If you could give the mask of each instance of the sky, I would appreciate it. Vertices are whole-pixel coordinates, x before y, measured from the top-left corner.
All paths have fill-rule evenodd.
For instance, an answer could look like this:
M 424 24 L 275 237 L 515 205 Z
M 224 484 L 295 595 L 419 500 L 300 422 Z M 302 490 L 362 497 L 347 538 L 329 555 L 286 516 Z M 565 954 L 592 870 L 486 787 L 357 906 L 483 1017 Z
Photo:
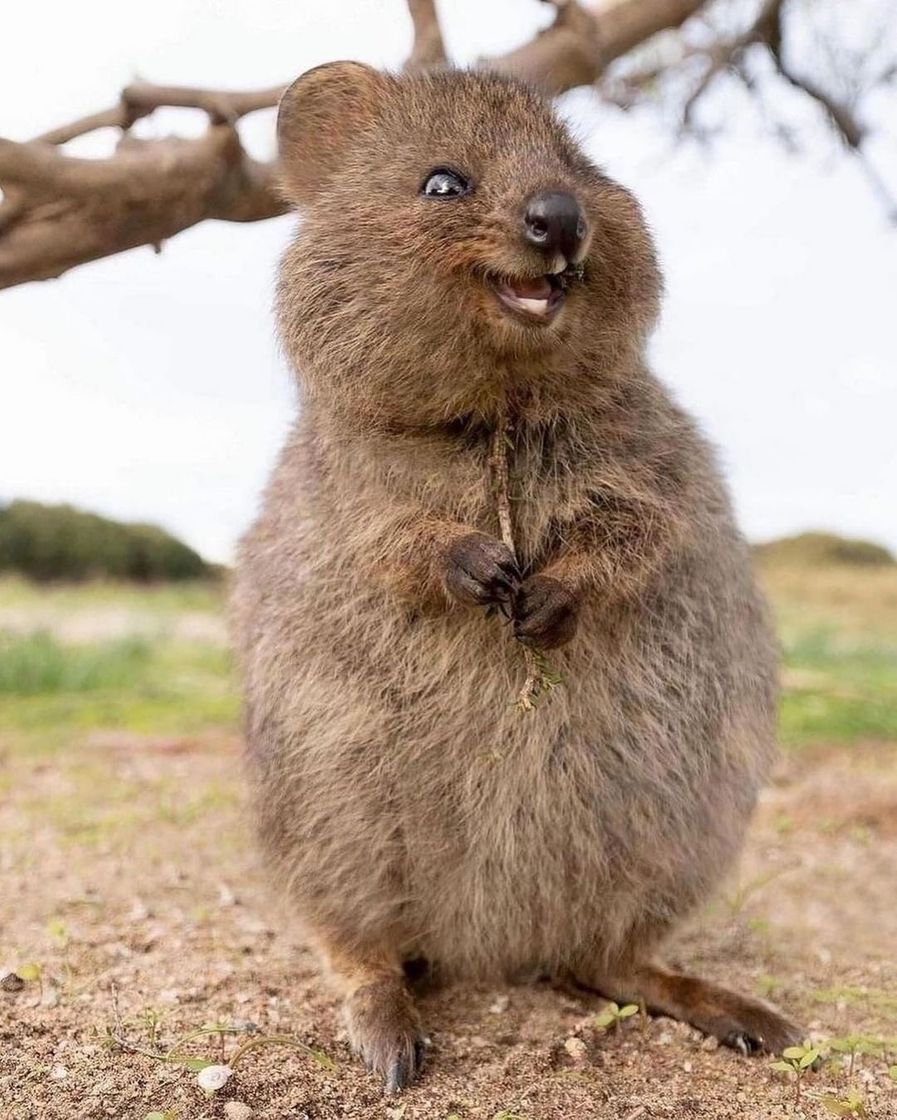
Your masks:
M 800 99 L 783 91 L 776 113 L 807 125 L 807 143 L 797 155 L 782 146 L 743 93 L 724 88 L 706 111 L 726 127 L 710 147 L 678 142 L 660 113 L 616 111 L 585 90 L 568 95 L 560 105 L 593 159 L 640 196 L 657 239 L 668 288 L 662 323 L 650 349 L 655 370 L 718 445 L 744 531 L 755 541 L 816 527 L 871 538 L 897 549 L 897 236 L 855 162 L 837 152 Z M 227 562 L 256 509 L 259 492 L 296 406 L 291 380 L 274 339 L 271 301 L 277 258 L 293 232 L 294 218 L 243 226 L 208 222 L 169 241 L 159 256 L 144 248 L 79 268 L 61 279 L 0 292 L 0 501 L 21 497 L 73 503 L 117 518 L 161 523 L 214 560 Z M 137 76 L 162 83 L 256 89 L 289 80 L 311 66 L 342 56 L 398 68 L 409 49 L 410 27 L 403 0 L 344 0 L 326 5 L 297 0 L 155 0 L 150 15 L 107 0 L 83 0 L 77 5 L 59 5 L 50 21 L 42 5 L 17 5 L 7 15 L 0 50 L 0 134 L 20 140 L 113 103 L 119 89 Z M 549 13 L 533 0 L 455 0 L 441 5 L 448 48 L 460 63 L 501 51 L 529 38 Z M 195 133 L 203 124 L 197 113 L 166 111 L 143 125 L 145 134 Z M 272 154 L 273 117 L 261 113 L 245 123 L 244 136 L 254 155 Z M 897 192 L 897 129 L 870 149 L 879 170 Z M 80 154 L 99 154 L 108 136 L 81 141 Z M 896 105 L 883 99 L 868 110 L 882 120 Z

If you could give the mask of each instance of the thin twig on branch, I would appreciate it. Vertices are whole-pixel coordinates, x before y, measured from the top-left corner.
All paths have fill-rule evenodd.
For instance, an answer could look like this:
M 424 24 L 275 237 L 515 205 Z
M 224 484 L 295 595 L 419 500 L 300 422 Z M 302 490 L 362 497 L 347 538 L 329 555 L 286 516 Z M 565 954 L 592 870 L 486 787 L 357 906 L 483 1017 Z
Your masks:
M 263 90 L 246 92 L 198 89 L 193 87 L 163 86 L 142 82 L 125 87 L 116 106 L 65 125 L 36 137 L 37 141 L 60 145 L 99 129 L 111 127 L 127 130 L 138 120 L 150 115 L 157 109 L 165 107 L 190 108 L 205 111 L 214 123 L 233 123 L 245 115 L 276 106 L 286 86 L 282 85 Z

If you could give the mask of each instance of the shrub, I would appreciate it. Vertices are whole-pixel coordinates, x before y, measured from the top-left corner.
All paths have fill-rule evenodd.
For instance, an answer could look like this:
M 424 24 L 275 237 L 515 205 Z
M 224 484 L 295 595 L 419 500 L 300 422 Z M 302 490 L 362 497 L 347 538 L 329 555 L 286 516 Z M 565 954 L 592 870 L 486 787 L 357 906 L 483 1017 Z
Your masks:
M 853 566 L 887 566 L 895 564 L 894 556 L 884 547 L 866 540 L 845 538 L 834 534 L 819 532 L 809 532 L 773 541 L 755 546 L 754 553 L 757 559 L 765 563 L 804 567 L 813 567 L 830 565 Z
M 0 571 L 13 571 L 37 580 L 83 580 L 95 578 L 114 578 L 140 581 L 192 579 L 211 575 L 212 569 L 196 552 L 160 528 L 152 525 L 120 523 L 67 505 L 50 506 L 31 501 L 18 500 L 0 509 Z

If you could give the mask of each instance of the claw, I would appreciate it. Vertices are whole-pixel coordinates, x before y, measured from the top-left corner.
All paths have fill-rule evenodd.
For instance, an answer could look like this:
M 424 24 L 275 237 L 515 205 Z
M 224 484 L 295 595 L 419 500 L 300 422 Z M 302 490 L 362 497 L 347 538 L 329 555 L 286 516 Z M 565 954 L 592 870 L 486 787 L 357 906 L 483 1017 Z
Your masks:
M 384 1080 L 384 1089 L 386 1094 L 391 1095 L 400 1091 L 413 1083 L 421 1066 L 423 1053 L 423 1040 L 417 1039 L 410 1050 L 394 1060 L 388 1068 Z
M 762 1044 L 756 1039 L 744 1031 L 733 1031 L 723 1039 L 723 1044 L 737 1051 L 746 1057 L 762 1049 Z
M 385 1092 L 390 1095 L 396 1093 L 405 1086 L 406 1082 L 401 1066 L 400 1062 L 396 1061 L 390 1067 L 386 1075 L 385 1082 Z

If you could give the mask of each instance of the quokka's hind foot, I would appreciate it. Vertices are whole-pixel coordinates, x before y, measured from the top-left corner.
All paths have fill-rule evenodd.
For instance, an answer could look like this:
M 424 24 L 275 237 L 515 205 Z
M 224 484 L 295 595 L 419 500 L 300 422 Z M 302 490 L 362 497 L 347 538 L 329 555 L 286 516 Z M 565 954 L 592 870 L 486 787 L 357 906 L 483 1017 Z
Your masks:
M 386 1093 L 394 1093 L 412 1084 L 420 1069 L 423 1051 L 423 1040 L 418 1013 L 401 965 L 384 954 L 362 957 L 325 947 L 324 952 L 333 973 L 345 993 L 343 1009 L 351 1049 L 364 1061 L 367 1068 L 382 1079 Z
M 806 1033 L 766 1001 L 740 995 L 721 986 L 690 975 L 674 972 L 656 965 L 638 965 L 620 976 L 604 976 L 583 981 L 585 985 L 618 1002 L 643 1002 L 649 1011 L 686 1022 L 744 1055 L 760 1052 L 778 1054 L 787 1047 L 801 1042 Z
M 394 1093 L 412 1084 L 420 1070 L 423 1053 L 423 1041 L 418 1014 L 409 991 L 402 977 L 384 976 L 358 987 L 346 1000 L 344 1008 L 351 1047 L 362 1059 L 367 1068 L 382 1078 L 386 1093 Z

